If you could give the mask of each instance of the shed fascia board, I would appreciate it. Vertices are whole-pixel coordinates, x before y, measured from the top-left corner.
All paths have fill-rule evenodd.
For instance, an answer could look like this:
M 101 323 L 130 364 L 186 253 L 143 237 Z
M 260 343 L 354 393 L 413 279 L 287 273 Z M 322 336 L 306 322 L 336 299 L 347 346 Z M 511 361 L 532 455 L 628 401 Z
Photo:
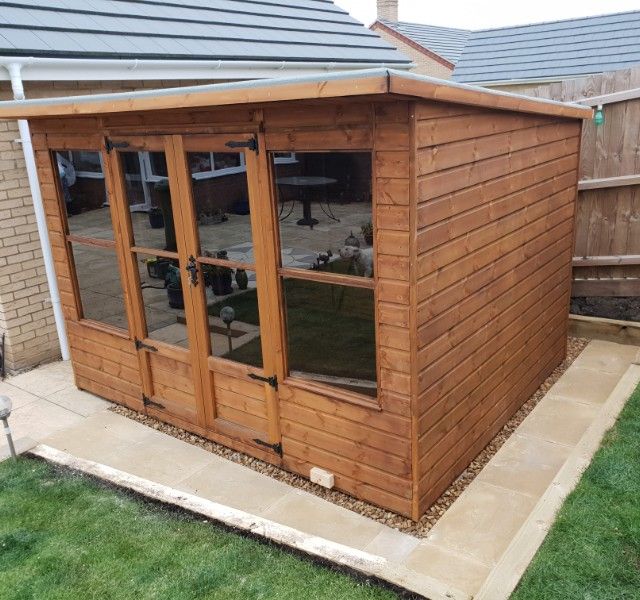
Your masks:
M 133 92 L 5 102 L 0 102 L 0 118 L 31 118 L 73 115 L 90 115 L 140 111 L 194 108 L 226 105 L 369 95 L 394 94 L 460 104 L 582 119 L 592 117 L 592 110 L 584 106 L 528 97 L 456 83 L 444 80 L 386 69 L 367 70 L 300 77 L 240 82 Z

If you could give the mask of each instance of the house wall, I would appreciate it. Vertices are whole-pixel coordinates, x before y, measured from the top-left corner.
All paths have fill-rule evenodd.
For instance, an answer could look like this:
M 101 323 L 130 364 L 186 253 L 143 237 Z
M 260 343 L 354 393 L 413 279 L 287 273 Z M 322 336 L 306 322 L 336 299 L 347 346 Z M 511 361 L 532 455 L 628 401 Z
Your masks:
M 425 511 L 476 456 L 565 356 L 571 272 L 572 236 L 576 192 L 581 123 L 545 117 L 423 102 L 417 106 L 416 144 L 417 198 L 416 230 L 417 418 L 418 487 L 420 512 Z
M 30 367 L 59 357 L 59 347 L 33 206 L 19 135 L 17 121 L 0 120 L 0 333 L 4 332 L 6 336 L 6 366 L 9 373 Z M 65 82 L 28 82 L 24 82 L 26 98 L 35 98 L 126 91 L 147 88 L 169 87 L 194 84 L 189 81 Z M 0 100 L 9 100 L 13 98 L 9 82 L 0 82 Z
M 385 28 L 374 23 L 371 29 L 411 59 L 417 65 L 411 71 L 418 74 L 445 79 L 450 79 L 453 69 L 452 67 L 433 58 L 423 51 L 419 50 L 415 45 L 409 44 L 400 37 L 391 33 Z

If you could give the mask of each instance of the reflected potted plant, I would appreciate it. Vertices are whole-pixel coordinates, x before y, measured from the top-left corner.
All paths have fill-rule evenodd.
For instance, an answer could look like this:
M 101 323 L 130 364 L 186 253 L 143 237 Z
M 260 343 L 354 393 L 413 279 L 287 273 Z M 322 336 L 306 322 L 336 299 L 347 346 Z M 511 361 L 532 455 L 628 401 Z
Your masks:
M 218 296 L 223 296 L 231 294 L 233 292 L 232 285 L 233 277 L 233 272 L 232 268 L 218 265 L 210 265 L 210 275 L 211 287 L 214 294 Z M 228 258 L 226 249 L 216 252 L 216 258 L 227 260 Z
M 369 221 L 361 226 L 361 232 L 366 244 L 373 247 L 373 225 L 371 221 Z
M 162 211 L 159 207 L 151 207 L 148 213 L 149 221 L 151 228 L 155 229 L 159 229 L 164 228 L 164 219 Z
M 176 266 L 172 264 L 168 267 L 165 279 L 165 286 L 166 288 L 170 308 L 180 309 L 184 309 L 184 299 L 181 284 L 180 269 Z

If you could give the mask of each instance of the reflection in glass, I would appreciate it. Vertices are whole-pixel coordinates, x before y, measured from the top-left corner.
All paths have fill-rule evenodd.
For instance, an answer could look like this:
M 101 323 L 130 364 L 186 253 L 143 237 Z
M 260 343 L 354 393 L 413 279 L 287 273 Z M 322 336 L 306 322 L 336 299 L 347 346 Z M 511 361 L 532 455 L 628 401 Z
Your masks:
M 72 243 L 72 251 L 81 302 L 81 309 L 83 318 L 93 320 L 124 329 L 129 329 L 124 305 L 123 292 L 115 249 Z
M 69 233 L 73 235 L 102 239 L 114 240 L 110 210 L 108 205 L 104 178 L 100 176 L 86 176 L 80 171 L 88 169 L 93 160 L 98 162 L 96 168 L 100 169 L 100 160 L 98 152 L 88 151 L 54 152 L 57 166 L 58 184 L 60 186 L 67 210 Z M 101 173 L 101 169 L 96 172 Z
M 192 192 L 202 255 L 214 257 L 224 252 L 227 259 L 248 263 L 254 262 L 246 170 L 239 168 L 242 162 L 242 155 L 238 153 L 191 152 L 186 156 L 192 171 Z
M 259 368 L 263 367 L 257 294 L 257 290 L 255 286 L 255 274 L 251 272 L 243 274 L 246 279 L 239 278 L 236 270 L 234 274 L 236 281 L 231 294 L 208 305 L 209 320 L 212 354 L 224 358 Z M 221 268 L 206 265 L 202 265 L 204 269 L 209 268 L 211 273 L 215 274 Z M 245 282 L 250 284 L 244 289 Z M 207 275 L 205 271 L 205 280 Z
M 325 270 L 372 278 L 373 272 L 372 177 L 371 154 L 364 152 L 333 152 L 329 153 L 295 153 L 295 160 L 283 162 L 281 153 L 271 153 L 275 177 L 278 206 L 282 267 Z
M 376 382 L 376 356 L 374 306 L 374 294 L 372 290 L 287 278 L 283 280 L 288 350 L 288 362 L 290 375 L 299 377 L 373 397 L 377 395 Z
M 136 261 L 138 268 L 147 329 L 147 336 L 152 339 L 174 345 L 188 348 L 188 338 L 184 306 L 184 299 L 182 285 L 182 278 L 184 271 L 181 272 L 177 259 L 168 259 L 151 255 L 137 254 Z
M 125 181 L 126 195 L 130 211 L 135 245 L 141 247 L 171 251 L 177 251 L 176 237 L 169 186 L 166 174 L 166 164 L 164 152 L 120 152 L 121 164 Z M 150 167 L 153 177 L 146 175 Z

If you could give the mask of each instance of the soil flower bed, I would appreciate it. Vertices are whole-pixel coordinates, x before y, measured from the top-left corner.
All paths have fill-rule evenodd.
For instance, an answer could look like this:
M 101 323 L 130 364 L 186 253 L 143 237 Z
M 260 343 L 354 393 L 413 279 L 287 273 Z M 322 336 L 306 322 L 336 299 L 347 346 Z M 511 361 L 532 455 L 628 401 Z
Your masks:
M 291 473 L 260 460 L 228 448 L 169 424 L 167 424 L 122 406 L 114 406 L 111 410 L 181 440 L 198 446 L 234 462 L 238 463 L 293 486 L 309 492 L 329 501 L 403 532 L 418 537 L 426 537 L 430 530 L 449 507 L 475 478 L 484 467 L 587 345 L 590 340 L 579 338 L 569 338 L 566 358 L 514 415 L 494 438 L 480 453 L 469 466 L 452 484 L 417 522 L 357 499 L 337 490 L 327 490 L 298 475 Z

